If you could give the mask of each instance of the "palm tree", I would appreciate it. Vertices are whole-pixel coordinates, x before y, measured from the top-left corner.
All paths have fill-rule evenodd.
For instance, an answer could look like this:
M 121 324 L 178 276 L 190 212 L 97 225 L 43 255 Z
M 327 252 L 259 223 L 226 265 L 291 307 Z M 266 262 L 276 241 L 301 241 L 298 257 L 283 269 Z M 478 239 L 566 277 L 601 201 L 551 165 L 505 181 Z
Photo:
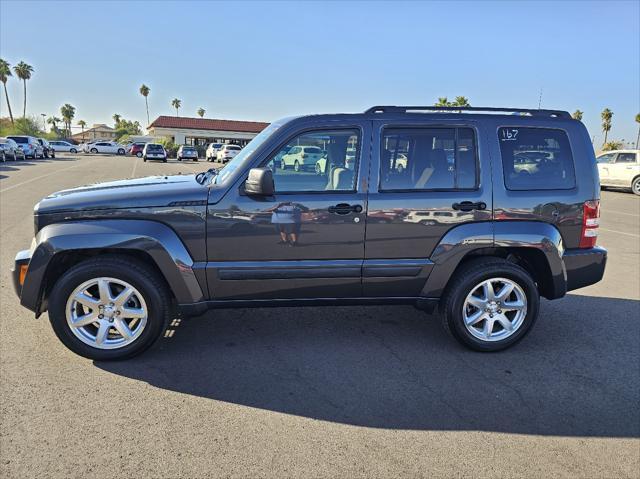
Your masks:
M 637 113 L 635 117 L 635 122 L 639 124 L 638 131 L 638 132 L 636 143 L 636 147 L 634 148 L 638 149 L 640 142 L 640 113 Z
M 608 132 L 611 130 L 613 112 L 606 107 L 601 113 L 602 125 L 602 129 L 605 135 L 603 144 L 607 143 Z
M 117 128 L 121 120 L 121 115 L 117 114 L 114 114 L 112 117 L 113 121 L 114 119 L 115 127 Z
M 150 88 L 144 84 L 140 87 L 139 91 L 141 95 L 145 98 L 146 109 L 147 117 L 147 121 L 148 119 L 147 125 L 151 124 L 150 123 L 149 113 L 148 102 L 148 96 L 150 92 Z
M 12 125 L 13 125 L 14 121 L 11 108 L 6 84 L 8 80 L 8 77 L 12 76 L 10 65 L 6 60 L 0 59 L 0 81 L 4 84 L 5 95 L 9 113 Z
M 437 103 L 436 102 L 435 106 L 451 106 L 451 103 L 449 102 L 447 97 L 439 97 Z
M 467 98 L 463 96 L 457 96 L 454 101 L 452 105 L 453 106 L 469 107 L 470 106 L 469 102 Z
M 71 123 L 75 115 L 76 108 L 71 105 L 67 103 L 67 104 L 63 105 L 60 110 L 62 118 L 65 123 L 65 128 L 67 133 L 67 137 L 71 135 Z
M 171 104 L 176 110 L 176 116 L 179 116 L 179 109 L 181 106 L 181 100 L 174 98 L 171 103 Z
M 80 120 L 76 123 L 82 128 L 82 140 L 84 143 L 84 129 L 86 125 L 86 122 L 84 120 Z
M 61 122 L 62 120 L 57 117 L 54 116 L 50 117 L 46 120 L 48 124 L 52 125 L 52 126 L 51 130 L 57 134 L 55 135 L 60 135 L 60 132 L 57 127 L 57 123 Z
M 572 115 L 573 119 L 580 121 L 582 121 L 583 116 L 583 112 L 581 110 L 577 109 Z
M 197 114 L 202 118 L 206 112 L 202 107 L 197 110 Z
M 34 70 L 33 67 L 22 61 L 14 67 L 14 71 L 17 77 L 23 81 L 24 87 L 23 117 L 26 117 L 26 113 L 27 93 L 26 81 L 30 79 L 32 74 Z

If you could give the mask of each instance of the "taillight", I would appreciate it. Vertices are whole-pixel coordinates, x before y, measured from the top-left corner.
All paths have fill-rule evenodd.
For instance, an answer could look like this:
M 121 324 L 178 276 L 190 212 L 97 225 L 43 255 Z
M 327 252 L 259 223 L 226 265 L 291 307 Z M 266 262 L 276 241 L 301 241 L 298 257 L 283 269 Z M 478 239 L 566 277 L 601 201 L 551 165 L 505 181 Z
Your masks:
M 582 248 L 593 248 L 596 244 L 598 232 L 600 213 L 600 205 L 599 200 L 592 200 L 590 201 L 586 201 L 583 206 L 583 216 L 582 229 L 579 247 Z

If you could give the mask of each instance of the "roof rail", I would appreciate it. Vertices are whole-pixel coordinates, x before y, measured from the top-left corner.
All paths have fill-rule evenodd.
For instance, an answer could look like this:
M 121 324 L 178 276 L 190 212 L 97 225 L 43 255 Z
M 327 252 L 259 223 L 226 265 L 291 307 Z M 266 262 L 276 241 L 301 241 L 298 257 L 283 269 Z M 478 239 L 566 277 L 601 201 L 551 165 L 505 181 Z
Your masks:
M 457 106 L 373 106 L 364 112 L 368 114 L 377 113 L 383 113 L 400 112 L 404 113 L 419 112 L 488 112 L 511 113 L 521 113 L 533 116 L 541 116 L 561 118 L 571 118 L 571 115 L 566 111 L 558 110 L 536 109 L 510 108 Z

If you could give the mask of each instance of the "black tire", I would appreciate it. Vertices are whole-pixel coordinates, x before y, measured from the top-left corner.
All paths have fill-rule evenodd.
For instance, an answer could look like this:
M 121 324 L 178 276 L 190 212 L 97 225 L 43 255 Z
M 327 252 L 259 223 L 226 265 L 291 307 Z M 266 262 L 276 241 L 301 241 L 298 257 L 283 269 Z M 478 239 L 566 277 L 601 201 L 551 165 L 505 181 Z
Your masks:
M 164 164 L 165 163 L 167 162 L 167 158 L 165 158 L 162 160 Z
M 4 162 L 6 162 L 6 155 L 4 151 L 2 151 L 1 157 L 1 161 Z
M 196 158 L 193 159 L 194 162 L 198 162 L 198 159 Z
M 634 178 L 631 184 L 631 189 L 634 194 L 639 195 L 640 195 L 640 176 Z
M 90 151 L 90 153 L 95 154 L 99 153 L 97 152 L 99 151 L 95 148 L 91 148 Z
M 182 161 L 182 158 L 181 157 L 177 157 L 178 162 L 179 161 Z
M 118 149 L 117 154 L 120 155 L 125 155 L 125 150 L 121 148 L 122 149 Z
M 70 151 L 70 153 L 77 154 L 77 149 L 73 148 L 71 148 Z
M 144 162 L 148 162 L 147 161 L 146 155 L 143 159 Z
M 440 304 L 440 313 L 443 325 L 446 331 L 462 344 L 472 350 L 484 352 L 500 351 L 513 345 L 522 339 L 530 330 L 538 318 L 539 308 L 539 293 L 533 278 L 525 269 L 518 265 L 499 258 L 490 257 L 472 260 L 458 270 L 449 283 Z M 463 308 L 466 297 L 474 287 L 483 281 L 492 278 L 505 278 L 515 282 L 521 287 L 527 297 L 527 313 L 520 327 L 510 336 L 502 340 L 494 341 L 483 341 L 473 336 L 466 328 L 463 317 Z
M 141 157 L 143 156 L 142 152 L 137 152 L 136 155 L 139 159 Z
M 294 164 L 294 168 L 293 166 L 295 172 L 299 172 L 300 170 L 300 165 L 298 161 L 299 160 L 295 160 Z
M 47 151 L 46 150 L 43 154 L 43 157 L 46 159 L 50 158 L 49 157 L 49 155 Z
M 58 279 L 49 295 L 49 318 L 55 334 L 68 348 L 78 355 L 95 360 L 117 360 L 130 358 L 141 353 L 150 347 L 167 327 L 171 314 L 171 299 L 166 285 L 156 272 L 143 263 L 126 257 L 113 256 L 86 260 L 71 268 Z M 98 349 L 84 343 L 72 333 L 67 323 L 65 310 L 68 298 L 74 289 L 84 282 L 100 276 L 124 280 L 136 288 L 144 298 L 149 310 L 146 325 L 140 336 L 132 343 L 117 349 Z

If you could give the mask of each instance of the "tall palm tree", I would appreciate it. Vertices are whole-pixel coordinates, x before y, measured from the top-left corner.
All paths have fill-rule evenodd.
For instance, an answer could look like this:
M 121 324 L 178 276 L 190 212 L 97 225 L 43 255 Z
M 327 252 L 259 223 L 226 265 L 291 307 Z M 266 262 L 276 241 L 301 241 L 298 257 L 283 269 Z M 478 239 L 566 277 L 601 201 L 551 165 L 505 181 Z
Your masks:
M 114 114 L 112 117 L 112 118 L 114 121 L 116 128 L 117 128 L 120 122 L 122 117 L 118 114 Z
M 206 112 L 202 107 L 197 110 L 197 114 L 202 118 Z
M 583 112 L 581 110 L 577 109 L 572 115 L 573 119 L 580 121 L 582 121 L 583 116 Z
M 145 98 L 146 109 L 147 117 L 147 125 L 151 124 L 150 123 L 149 111 L 148 104 L 148 96 L 150 92 L 150 88 L 144 84 L 140 87 L 139 91 L 141 95 Z
M 50 129 L 58 135 L 60 134 L 56 124 L 62 121 L 59 117 L 51 116 L 46 120 L 48 125 L 49 123 L 53 127 Z
M 24 87 L 23 117 L 27 117 L 26 116 L 27 90 L 26 83 L 31 77 L 34 70 L 33 67 L 22 61 L 15 66 L 14 67 L 14 71 L 16 75 L 19 79 L 23 81 Z
M 611 130 L 613 112 L 606 107 L 601 113 L 602 125 L 602 129 L 605 135 L 603 144 L 607 143 L 608 132 Z
M 469 102 L 467 98 L 463 96 L 457 96 L 454 101 L 452 105 L 453 106 L 469 107 L 470 106 Z
M 639 148 L 640 140 L 640 113 L 637 113 L 635 117 L 635 122 L 639 124 L 637 137 L 636 144 L 635 148 L 637 149 Z
M 436 102 L 435 106 L 451 106 L 451 103 L 449 102 L 447 97 L 439 97 L 437 103 Z
M 82 140 L 84 143 L 84 129 L 86 125 L 86 122 L 84 120 L 80 120 L 76 123 L 82 128 Z
M 12 76 L 10 65 L 8 62 L 3 59 L 0 59 L 0 81 L 3 83 L 7 105 L 12 125 L 14 121 L 11 108 L 6 84 L 8 80 L 8 77 Z
M 179 109 L 181 106 L 181 100 L 174 98 L 171 103 L 171 104 L 176 110 L 176 116 L 179 116 Z
M 71 123 L 75 115 L 76 108 L 71 105 L 67 103 L 67 104 L 63 105 L 60 110 L 62 118 L 65 123 L 65 128 L 67 133 L 67 137 L 71 135 Z

